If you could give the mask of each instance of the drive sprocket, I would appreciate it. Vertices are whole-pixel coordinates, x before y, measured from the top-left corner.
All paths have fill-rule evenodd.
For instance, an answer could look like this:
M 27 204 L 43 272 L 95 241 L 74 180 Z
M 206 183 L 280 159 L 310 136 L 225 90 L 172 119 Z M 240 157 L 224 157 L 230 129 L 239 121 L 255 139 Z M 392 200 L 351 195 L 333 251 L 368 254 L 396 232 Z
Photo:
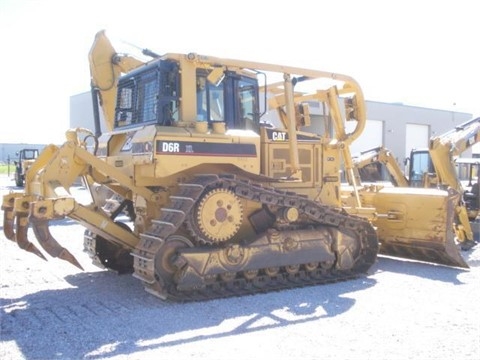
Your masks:
M 227 241 L 236 235 L 243 222 L 243 206 L 241 201 L 231 190 L 223 188 L 215 188 L 208 191 L 202 196 L 190 217 L 187 220 L 190 230 L 197 239 L 210 244 L 216 244 Z

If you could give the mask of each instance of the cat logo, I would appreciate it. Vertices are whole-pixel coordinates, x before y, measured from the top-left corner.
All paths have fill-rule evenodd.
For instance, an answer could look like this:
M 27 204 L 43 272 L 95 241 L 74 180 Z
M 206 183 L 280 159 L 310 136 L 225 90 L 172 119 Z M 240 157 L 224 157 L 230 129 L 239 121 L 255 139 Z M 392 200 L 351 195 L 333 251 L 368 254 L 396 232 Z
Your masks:
M 285 141 L 286 139 L 286 133 L 284 132 L 274 132 L 276 131 L 272 132 L 272 140 L 275 141 Z

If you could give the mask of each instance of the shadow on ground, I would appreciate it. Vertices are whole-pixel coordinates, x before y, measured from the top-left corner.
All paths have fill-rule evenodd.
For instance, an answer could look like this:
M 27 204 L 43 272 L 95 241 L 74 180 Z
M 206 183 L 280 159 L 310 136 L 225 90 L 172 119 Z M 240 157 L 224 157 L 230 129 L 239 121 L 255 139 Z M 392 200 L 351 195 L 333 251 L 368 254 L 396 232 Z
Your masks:
M 377 271 L 393 272 L 395 273 L 423 278 L 458 285 L 462 284 L 458 277 L 459 275 L 469 271 L 468 269 L 448 267 L 440 265 L 409 260 L 379 255 L 376 267 Z M 470 261 L 468 266 L 474 266 Z M 468 262 L 467 258 L 464 256 L 465 260 Z
M 315 286 L 256 295 L 189 303 L 176 303 L 162 301 L 145 292 L 140 282 L 129 275 L 120 276 L 107 271 L 91 273 L 81 273 L 70 276 L 66 279 L 72 287 L 64 289 L 40 291 L 17 299 L 0 299 L 1 313 L 1 333 L 2 341 L 14 340 L 26 359 L 45 358 L 103 358 L 203 340 L 237 335 L 311 321 L 317 321 L 347 312 L 354 305 L 355 300 L 343 294 L 364 290 L 374 285 L 376 280 L 365 278 L 322 286 Z

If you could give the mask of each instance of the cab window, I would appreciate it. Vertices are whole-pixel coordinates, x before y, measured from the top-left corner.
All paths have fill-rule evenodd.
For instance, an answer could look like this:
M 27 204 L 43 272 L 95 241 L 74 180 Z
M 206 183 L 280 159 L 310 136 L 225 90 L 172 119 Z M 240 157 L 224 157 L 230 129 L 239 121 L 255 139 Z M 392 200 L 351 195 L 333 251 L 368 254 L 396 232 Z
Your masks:
M 179 119 L 178 109 L 179 107 L 179 84 L 178 67 L 176 63 L 167 61 L 161 61 L 150 65 L 140 70 L 136 70 L 120 79 L 117 94 L 117 103 L 115 117 L 115 128 L 120 127 L 149 124 L 170 125 Z
M 217 86 L 208 82 L 207 77 L 207 72 L 204 70 L 197 70 L 197 79 L 196 83 L 197 89 L 196 93 L 197 103 L 197 120 L 210 122 L 215 121 L 225 121 L 224 91 L 224 86 L 222 82 Z
M 238 89 L 239 103 L 239 115 L 245 125 L 245 129 L 258 130 L 258 121 L 256 121 L 257 108 L 256 99 L 256 87 L 250 82 L 243 81 L 239 81 Z

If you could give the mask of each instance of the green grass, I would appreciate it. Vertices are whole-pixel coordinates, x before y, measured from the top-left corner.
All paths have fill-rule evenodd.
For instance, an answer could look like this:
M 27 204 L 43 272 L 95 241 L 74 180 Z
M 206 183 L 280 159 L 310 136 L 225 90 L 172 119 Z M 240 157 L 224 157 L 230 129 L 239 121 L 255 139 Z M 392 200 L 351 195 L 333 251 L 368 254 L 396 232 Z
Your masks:
M 0 165 L 0 174 L 8 174 L 8 165 Z M 10 175 L 12 175 L 13 174 L 15 170 L 15 166 L 14 164 L 10 164 L 9 169 L 10 167 Z

